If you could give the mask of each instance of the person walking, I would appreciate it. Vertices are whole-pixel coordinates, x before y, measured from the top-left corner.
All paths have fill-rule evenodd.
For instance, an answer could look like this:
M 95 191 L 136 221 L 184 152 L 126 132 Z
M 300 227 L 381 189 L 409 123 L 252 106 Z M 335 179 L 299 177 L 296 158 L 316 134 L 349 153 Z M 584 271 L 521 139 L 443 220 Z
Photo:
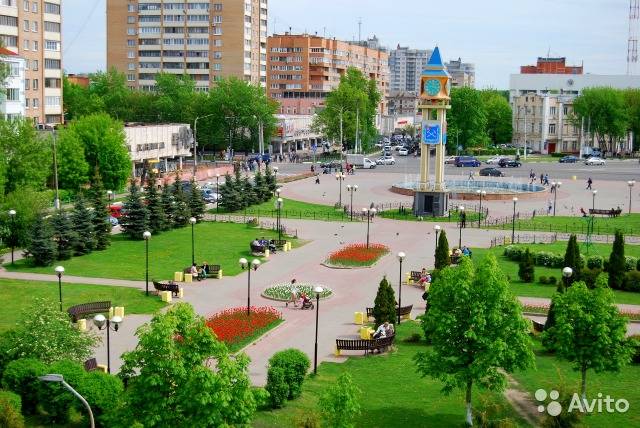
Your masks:
M 461 226 L 462 228 L 466 228 L 466 212 L 464 211 L 463 210 L 460 214 L 460 218 Z
M 299 293 L 298 289 L 296 285 L 297 280 L 295 278 L 291 280 L 290 289 L 290 295 L 289 300 L 284 304 L 287 308 L 289 303 L 293 302 L 295 308 L 296 306 L 297 308 L 298 297 L 298 293 Z
M 587 185 L 586 190 L 590 190 L 592 189 L 592 185 L 593 181 L 591 177 L 589 177 L 587 181 Z

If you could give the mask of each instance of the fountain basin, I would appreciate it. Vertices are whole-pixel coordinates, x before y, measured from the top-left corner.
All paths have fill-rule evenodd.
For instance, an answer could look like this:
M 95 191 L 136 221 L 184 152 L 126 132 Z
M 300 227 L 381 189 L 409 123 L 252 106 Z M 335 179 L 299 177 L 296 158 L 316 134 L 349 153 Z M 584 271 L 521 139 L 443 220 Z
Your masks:
M 478 199 L 477 190 L 483 191 L 487 192 L 483 199 L 488 200 L 511 200 L 514 196 L 522 199 L 543 197 L 548 189 L 543 186 L 536 184 L 520 183 L 501 181 L 459 180 L 445 180 L 446 187 L 451 199 L 466 200 L 474 200 Z M 406 182 L 394 184 L 390 190 L 395 193 L 410 196 L 414 196 L 415 192 L 418 187 L 418 182 L 412 181 L 406 181 Z

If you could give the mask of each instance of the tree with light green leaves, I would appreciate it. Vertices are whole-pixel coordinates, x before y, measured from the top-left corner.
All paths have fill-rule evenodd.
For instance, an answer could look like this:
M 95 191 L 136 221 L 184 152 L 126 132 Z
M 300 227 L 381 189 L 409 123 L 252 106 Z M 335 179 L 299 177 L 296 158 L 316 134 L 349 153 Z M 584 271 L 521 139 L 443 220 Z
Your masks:
M 493 391 L 503 391 L 506 386 L 506 373 L 533 366 L 534 358 L 530 336 L 530 322 L 523 317 L 521 304 L 511 292 L 508 279 L 500 269 L 494 256 L 487 256 L 476 268 L 470 258 L 464 257 L 458 266 L 444 268 L 429 289 L 430 309 L 422 319 L 425 331 L 429 332 L 432 348 L 415 356 L 418 371 L 423 375 L 439 380 L 444 384 L 442 392 L 448 395 L 455 389 L 461 389 L 465 392 L 466 424 L 472 426 L 472 390 L 474 386 Z
M 487 114 L 481 92 L 473 88 L 465 87 L 461 88 L 453 88 L 451 92 L 451 109 L 447 116 L 447 153 L 457 153 L 457 145 L 462 146 L 463 150 L 474 147 L 482 147 L 486 146 L 489 140 L 486 133 L 488 121 Z
M 507 98 L 504 97 L 500 92 L 492 90 L 485 90 L 481 92 L 483 102 L 483 106 L 486 113 L 487 120 L 486 129 L 486 133 L 494 145 L 511 142 L 513 129 L 512 128 L 513 123 L 512 110 Z
M 601 274 L 596 281 L 596 287 L 590 291 L 583 281 L 575 283 L 563 293 L 557 293 L 553 299 L 555 310 L 555 324 L 543 333 L 543 338 L 551 343 L 558 356 L 572 363 L 575 370 L 581 373 L 581 399 L 586 403 L 587 373 L 590 369 L 597 373 L 606 372 L 617 372 L 625 365 L 629 363 L 633 352 L 630 342 L 626 339 L 627 319 L 621 315 L 615 304 L 612 291 L 608 288 L 606 275 Z
M 347 371 L 339 376 L 334 384 L 329 386 L 327 390 L 322 395 L 319 402 L 323 421 L 327 427 L 351 428 L 355 426 L 354 421 L 355 417 L 359 415 L 361 411 L 360 401 L 359 399 L 362 392 L 353 382 L 352 376 Z
M 585 124 L 589 123 L 591 132 L 597 139 L 599 146 L 612 153 L 616 151 L 616 144 L 625 137 L 628 129 L 629 119 L 629 113 L 623 92 L 614 88 L 604 87 L 585 88 L 579 97 L 574 100 L 573 107 L 576 123 L 580 124 L 583 119 Z
M 128 382 L 124 398 L 124 405 L 119 420 L 123 426 L 131 426 L 136 423 L 142 426 L 242 426 L 250 424 L 262 393 L 253 389 L 248 376 L 249 358 L 243 353 L 232 357 L 224 343 L 218 341 L 203 317 L 196 315 L 190 304 L 178 303 L 164 313 L 156 314 L 152 320 L 137 330 L 138 343 L 135 349 L 124 354 L 120 376 Z M 157 358 L 171 355 L 181 358 Z
M 90 168 L 85 155 L 85 147 L 79 135 L 70 129 L 61 129 L 57 135 L 56 146 L 57 164 L 58 180 L 59 188 L 77 192 L 89 182 L 89 176 Z

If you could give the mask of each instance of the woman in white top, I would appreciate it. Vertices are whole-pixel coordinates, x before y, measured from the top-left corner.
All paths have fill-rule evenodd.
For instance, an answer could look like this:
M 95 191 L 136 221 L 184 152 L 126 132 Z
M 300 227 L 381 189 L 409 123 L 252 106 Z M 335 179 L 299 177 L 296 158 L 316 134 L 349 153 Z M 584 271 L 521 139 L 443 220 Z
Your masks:
M 290 302 L 293 302 L 295 308 L 296 306 L 297 308 L 298 294 L 298 290 L 296 285 L 296 280 L 295 278 L 291 280 L 290 291 L 290 297 L 288 301 L 286 303 L 286 308 Z

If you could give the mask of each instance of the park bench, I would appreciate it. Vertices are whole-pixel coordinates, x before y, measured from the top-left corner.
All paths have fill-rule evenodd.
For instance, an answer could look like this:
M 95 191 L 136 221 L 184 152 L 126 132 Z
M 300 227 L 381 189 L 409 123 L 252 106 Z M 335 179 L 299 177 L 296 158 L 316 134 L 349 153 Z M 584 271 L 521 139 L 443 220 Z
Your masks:
M 380 351 L 387 348 L 392 345 L 395 338 L 395 335 L 388 337 L 368 340 L 364 339 L 336 339 L 336 351 L 341 351 L 345 350 L 354 351 L 365 351 L 365 355 L 376 350 Z
M 410 274 L 408 283 L 413 284 L 419 282 L 422 276 L 422 275 L 421 271 L 411 271 Z
M 621 209 L 589 209 L 589 214 L 596 215 L 606 215 L 610 217 L 616 217 L 620 215 L 622 211 Z
M 98 366 L 96 358 L 90 358 L 83 363 L 85 371 L 92 371 L 97 370 Z
M 278 250 L 282 251 L 287 242 L 286 240 L 273 240 L 272 242 Z
M 76 305 L 71 307 L 67 309 L 68 314 L 70 315 L 74 323 L 81 319 L 83 315 L 95 314 L 109 312 L 111 305 L 111 301 L 104 301 L 100 302 L 93 302 Z
M 413 305 L 408 305 L 410 306 L 401 307 L 400 310 L 400 316 L 403 317 L 410 315 L 411 314 Z M 373 318 L 373 309 L 375 308 L 366 308 L 366 311 L 367 319 L 372 318 Z M 397 304 L 396 307 L 397 309 Z
M 219 279 L 220 277 L 221 269 L 221 265 L 210 265 L 209 268 L 209 272 L 207 276 L 209 278 L 215 278 Z
M 173 297 L 178 297 L 179 295 L 180 289 L 178 284 L 169 282 L 170 283 L 163 283 L 155 281 L 153 281 L 153 284 L 155 289 L 158 293 L 162 291 L 169 291 L 171 292 Z
M 542 323 L 538 321 L 532 320 L 532 324 L 533 328 L 534 331 L 540 333 L 544 330 L 544 323 Z

